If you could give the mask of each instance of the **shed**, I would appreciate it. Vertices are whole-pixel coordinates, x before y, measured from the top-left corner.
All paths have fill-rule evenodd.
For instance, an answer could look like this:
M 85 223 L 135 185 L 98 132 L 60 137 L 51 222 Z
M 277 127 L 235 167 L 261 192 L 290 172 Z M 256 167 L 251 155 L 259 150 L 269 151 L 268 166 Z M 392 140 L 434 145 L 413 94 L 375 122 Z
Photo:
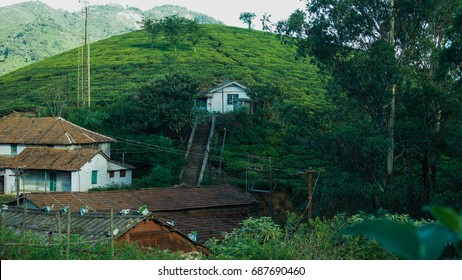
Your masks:
M 142 246 L 187 253 L 197 251 L 206 254 L 210 253 L 207 248 L 190 239 L 187 234 L 180 231 L 166 222 L 160 219 L 153 214 L 144 215 L 137 215 L 132 213 L 127 215 L 113 215 L 114 236 L 115 240 L 120 241 L 136 242 Z M 52 242 L 58 242 L 59 227 L 61 229 L 61 234 L 65 237 L 67 228 L 67 213 L 61 214 L 59 210 L 47 212 L 39 209 L 28 209 L 26 213 L 25 228 L 38 236 L 43 238 L 43 242 L 47 243 Z M 71 234 L 77 235 L 85 241 L 104 242 L 111 240 L 111 221 L 109 213 L 87 213 L 83 215 L 72 212 L 70 223 Z M 18 232 L 20 231 L 23 225 L 24 215 L 24 210 L 19 207 L 10 207 L 2 212 L 2 223 Z

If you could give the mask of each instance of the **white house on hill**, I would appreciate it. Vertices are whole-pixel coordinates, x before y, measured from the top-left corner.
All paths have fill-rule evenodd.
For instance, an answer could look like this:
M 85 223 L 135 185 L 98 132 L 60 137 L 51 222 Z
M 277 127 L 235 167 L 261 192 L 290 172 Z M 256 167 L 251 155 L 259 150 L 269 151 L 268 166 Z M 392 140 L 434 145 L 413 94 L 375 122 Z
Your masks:
M 5 118 L 0 120 L 0 193 L 11 194 L 18 192 L 35 192 L 86 191 L 91 188 L 113 184 L 131 184 L 133 166 L 117 162 L 110 159 L 110 144 L 115 141 L 114 139 L 80 127 L 61 118 Z
M 224 113 L 229 112 L 245 107 L 250 112 L 252 113 L 251 100 L 247 93 L 247 87 L 235 81 L 230 81 L 228 80 L 208 90 L 199 98 L 197 102 L 199 107 L 210 112 L 215 112 Z

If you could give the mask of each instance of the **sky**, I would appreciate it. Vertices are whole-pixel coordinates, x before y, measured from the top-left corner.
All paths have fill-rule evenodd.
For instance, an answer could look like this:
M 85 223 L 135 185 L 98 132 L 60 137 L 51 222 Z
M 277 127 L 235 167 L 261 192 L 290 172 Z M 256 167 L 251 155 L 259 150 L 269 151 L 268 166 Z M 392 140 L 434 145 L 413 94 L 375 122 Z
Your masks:
M 251 12 L 256 14 L 254 21 L 256 30 L 261 28 L 260 20 L 265 13 L 271 15 L 270 20 L 274 23 L 288 18 L 291 13 L 298 9 L 304 9 L 307 1 L 301 0 L 138 0 L 134 1 L 124 0 L 88 0 L 90 5 L 102 5 L 112 3 L 140 8 L 142 10 L 147 10 L 153 7 L 168 4 L 182 6 L 190 10 L 203 13 L 223 22 L 226 25 L 241 27 L 247 26 L 238 19 L 242 12 Z M 54 8 L 72 11 L 78 10 L 83 6 L 80 0 L 30 0 L 33 1 L 41 1 Z M 0 7 L 28 1 L 22 0 L 0 0 Z

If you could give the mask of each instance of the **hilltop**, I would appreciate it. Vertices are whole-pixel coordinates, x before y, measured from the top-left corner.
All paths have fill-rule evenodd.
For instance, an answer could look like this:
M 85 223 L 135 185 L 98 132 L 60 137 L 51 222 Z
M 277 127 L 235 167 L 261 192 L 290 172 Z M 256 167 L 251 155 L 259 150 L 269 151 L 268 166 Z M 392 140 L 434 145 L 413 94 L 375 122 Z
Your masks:
M 55 9 L 39 1 L 30 1 L 0 8 L 0 39 L 0 75 L 4 74 L 19 68 L 76 47 L 82 44 L 83 30 L 83 12 L 71 12 Z M 220 22 L 202 13 L 194 12 L 182 7 L 171 5 L 158 6 L 146 11 L 135 8 L 111 4 L 109 5 L 91 5 L 89 11 L 90 38 L 92 42 L 140 29 L 140 22 L 145 17 L 156 19 L 160 19 L 167 16 L 176 15 L 190 19 L 194 19 L 200 23 L 210 23 L 219 24 Z
M 203 34 L 195 52 L 193 47 L 186 42 L 179 45 L 176 53 L 163 37 L 157 39 L 152 49 L 146 31 L 140 30 L 116 36 L 91 44 L 91 105 L 103 106 L 120 98 L 134 93 L 141 83 L 170 72 L 180 72 L 188 74 L 202 82 L 206 86 L 215 81 L 226 79 L 234 79 L 250 87 L 262 85 L 276 85 L 282 89 L 286 99 L 316 99 L 316 95 L 324 91 L 316 67 L 304 60 L 295 59 L 294 50 L 282 44 L 270 33 L 220 25 L 201 25 Z M 16 110 L 22 111 L 29 110 L 37 111 L 50 98 L 50 92 L 56 92 L 58 88 L 67 94 L 71 104 L 75 99 L 77 88 L 78 49 L 74 49 L 14 71 L 0 77 L 1 97 L 3 101 L 0 107 L 0 115 Z

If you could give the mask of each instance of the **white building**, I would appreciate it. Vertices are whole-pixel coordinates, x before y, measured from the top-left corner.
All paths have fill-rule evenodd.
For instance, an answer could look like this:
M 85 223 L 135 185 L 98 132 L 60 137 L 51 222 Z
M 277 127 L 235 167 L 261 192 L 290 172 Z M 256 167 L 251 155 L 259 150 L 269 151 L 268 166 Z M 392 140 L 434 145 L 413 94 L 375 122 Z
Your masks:
M 198 100 L 198 106 L 203 109 L 213 113 L 213 112 L 224 113 L 229 112 L 245 107 L 252 113 L 251 100 L 247 93 L 247 87 L 240 84 L 235 81 L 226 81 L 210 89 L 201 96 Z
M 73 124 L 61 118 L 5 118 L 0 121 L 0 193 L 13 194 L 20 192 L 42 191 L 47 192 L 74 191 L 86 191 L 91 188 L 115 184 L 131 184 L 133 166 L 116 162 L 110 159 L 110 143 L 116 141 L 112 138 L 96 133 Z

